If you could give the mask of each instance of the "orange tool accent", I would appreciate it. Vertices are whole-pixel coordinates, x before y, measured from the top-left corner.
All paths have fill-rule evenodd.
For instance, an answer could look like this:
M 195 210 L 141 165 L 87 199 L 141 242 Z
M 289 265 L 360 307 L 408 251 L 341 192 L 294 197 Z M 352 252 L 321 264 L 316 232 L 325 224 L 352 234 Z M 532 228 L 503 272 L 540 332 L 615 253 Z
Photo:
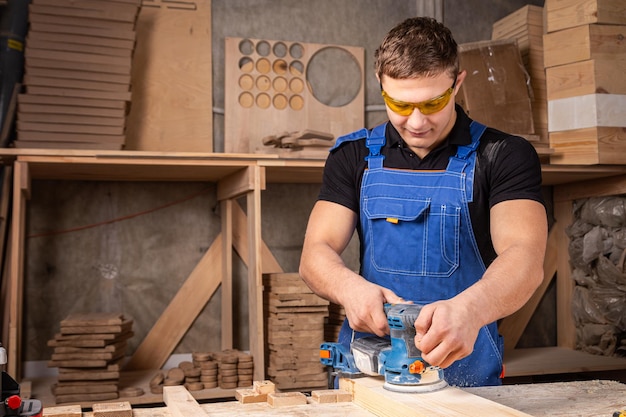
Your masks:
M 409 372 L 412 374 L 420 374 L 424 372 L 425 368 L 424 364 L 422 361 L 416 360 L 409 366 Z
M 331 352 L 328 350 L 320 350 L 320 358 L 329 359 L 331 356 Z

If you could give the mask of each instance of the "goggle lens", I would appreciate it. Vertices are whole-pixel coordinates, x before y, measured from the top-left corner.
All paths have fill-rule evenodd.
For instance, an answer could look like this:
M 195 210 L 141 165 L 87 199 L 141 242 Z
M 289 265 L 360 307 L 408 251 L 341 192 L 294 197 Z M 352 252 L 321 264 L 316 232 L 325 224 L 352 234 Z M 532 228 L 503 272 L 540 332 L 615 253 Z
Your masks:
M 381 94 L 387 106 L 395 113 L 402 116 L 410 116 L 416 107 L 423 115 L 428 115 L 436 113 L 442 110 L 449 102 L 455 87 L 456 81 L 452 86 L 441 95 L 425 101 L 417 103 L 412 103 L 396 100 L 392 98 L 382 89 Z

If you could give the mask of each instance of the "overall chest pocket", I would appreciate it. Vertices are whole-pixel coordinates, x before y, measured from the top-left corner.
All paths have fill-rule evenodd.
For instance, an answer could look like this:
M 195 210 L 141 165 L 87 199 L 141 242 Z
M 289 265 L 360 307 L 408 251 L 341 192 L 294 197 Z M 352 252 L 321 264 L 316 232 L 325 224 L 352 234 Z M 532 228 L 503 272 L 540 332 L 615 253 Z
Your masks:
M 364 226 L 366 247 L 365 255 L 376 269 L 382 272 L 420 276 L 439 277 L 449 277 L 459 265 L 459 234 L 461 209 L 457 206 L 432 204 L 430 199 L 417 200 L 395 199 L 387 197 L 376 197 L 364 199 L 363 212 L 366 224 Z

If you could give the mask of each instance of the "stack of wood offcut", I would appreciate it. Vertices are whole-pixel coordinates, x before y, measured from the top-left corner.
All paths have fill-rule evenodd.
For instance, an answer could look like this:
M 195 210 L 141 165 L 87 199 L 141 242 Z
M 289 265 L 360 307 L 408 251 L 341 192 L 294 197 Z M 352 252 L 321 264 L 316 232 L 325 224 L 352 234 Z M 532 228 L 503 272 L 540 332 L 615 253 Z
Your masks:
M 334 303 L 330 303 L 328 308 L 329 314 L 324 326 L 325 341 L 332 342 L 336 342 L 338 339 L 339 333 L 345 318 L 345 310 L 343 306 Z
M 26 39 L 25 58 L 24 93 L 18 96 L 17 127 L 17 139 L 13 144 L 19 148 L 102 149 L 120 149 L 124 146 L 127 108 L 131 98 L 131 65 L 136 36 L 136 22 L 141 0 L 31 0 L 29 11 L 30 28 Z
M 546 0 L 544 6 L 546 17 L 546 34 L 544 38 L 544 59 L 547 87 L 549 140 L 554 153 L 550 159 L 550 164 L 626 164 L 626 82 L 624 76 L 626 72 L 626 8 L 623 0 L 583 0 L 572 1 Z
M 48 341 L 48 346 L 55 348 L 51 359 L 48 363 L 48 367 L 58 367 L 58 382 L 52 388 L 57 403 L 107 400 L 119 398 L 119 381 L 121 366 L 126 351 L 128 339 L 133 336 L 132 327 L 133 321 L 118 313 L 88 313 L 70 315 L 60 323 L 60 331 L 53 339 Z
M 546 83 L 544 63 L 543 37 L 544 33 L 543 8 L 535 5 L 527 5 L 494 23 L 492 29 L 492 40 L 515 39 L 519 48 L 524 66 L 530 78 L 530 84 L 533 94 L 531 98 L 532 105 L 533 123 L 536 135 L 529 135 L 527 138 L 540 153 L 549 153 L 547 102 Z M 536 136 L 538 140 L 533 140 Z
M 277 273 L 263 275 L 267 356 L 267 375 L 279 390 L 303 390 L 327 387 L 327 375 L 319 359 L 319 348 L 324 339 L 324 326 L 328 311 L 329 302 L 314 294 L 297 273 Z

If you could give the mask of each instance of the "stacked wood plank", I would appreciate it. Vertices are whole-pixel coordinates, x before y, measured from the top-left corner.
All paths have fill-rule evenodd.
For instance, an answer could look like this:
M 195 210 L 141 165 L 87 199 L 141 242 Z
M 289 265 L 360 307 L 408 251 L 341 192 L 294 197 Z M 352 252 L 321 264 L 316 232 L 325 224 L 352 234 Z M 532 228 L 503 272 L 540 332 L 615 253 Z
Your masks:
M 98 149 L 120 149 L 124 146 L 127 106 L 131 98 L 131 64 L 136 35 L 135 24 L 141 0 L 32 0 L 29 9 L 30 28 L 26 39 L 25 56 L 24 94 L 18 95 L 17 130 L 16 147 L 25 148 Z
M 329 303 L 312 292 L 297 273 L 278 273 L 263 275 L 266 332 L 267 376 L 274 382 L 279 390 L 310 389 L 327 387 L 327 375 L 319 359 L 319 348 L 324 339 L 324 325 L 328 312 Z
M 623 76 L 626 72 L 626 7 L 623 0 L 546 0 L 545 7 L 547 33 L 544 38 L 544 64 L 546 69 L 549 139 L 555 154 L 549 159 L 552 164 L 626 164 L 626 80 Z
M 530 84 L 533 94 L 531 98 L 533 121 L 536 136 L 531 136 L 528 138 L 538 150 L 547 151 L 549 146 L 546 85 L 544 62 L 543 41 L 544 30 L 543 15 L 543 8 L 535 5 L 527 5 L 499 20 L 493 24 L 492 33 L 492 40 L 515 39 L 519 48 L 523 63 L 530 78 Z M 532 140 L 535 137 L 539 140 Z
M 328 309 L 329 313 L 328 317 L 325 323 L 324 332 L 324 341 L 337 341 L 343 323 L 345 318 L 345 309 L 341 305 L 330 303 Z
M 57 384 L 52 388 L 57 403 L 107 400 L 119 398 L 119 382 L 121 363 L 125 355 L 128 339 L 133 336 L 132 327 L 133 321 L 120 314 L 96 313 L 87 314 L 73 314 L 61 321 L 59 333 L 47 344 L 55 349 L 48 364 L 49 367 L 57 367 L 59 372 Z

